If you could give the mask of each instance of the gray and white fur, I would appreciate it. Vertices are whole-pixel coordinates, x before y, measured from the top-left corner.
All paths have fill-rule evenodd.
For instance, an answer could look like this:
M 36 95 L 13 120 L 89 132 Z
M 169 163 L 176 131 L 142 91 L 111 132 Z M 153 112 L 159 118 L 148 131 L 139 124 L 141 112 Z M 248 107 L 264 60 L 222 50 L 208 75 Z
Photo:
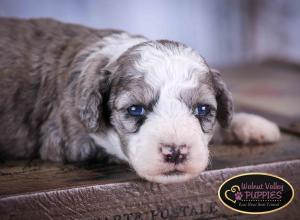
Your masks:
M 98 30 L 72 24 L 66 24 L 49 19 L 35 19 L 25 20 L 0 18 L 0 153 L 2 157 L 16 159 L 38 157 L 44 160 L 60 162 L 75 162 L 93 159 L 120 160 L 128 163 L 141 177 L 154 182 L 167 183 L 183 181 L 196 177 L 206 168 L 209 160 L 208 144 L 212 138 L 217 123 L 228 130 L 216 132 L 227 142 L 252 143 L 270 143 L 279 140 L 280 134 L 276 125 L 258 116 L 243 113 L 234 115 L 232 124 L 233 107 L 231 95 L 218 72 L 210 69 L 206 62 L 196 51 L 181 43 L 165 40 L 153 41 L 143 37 L 116 30 Z M 145 107 L 147 113 L 142 117 L 134 117 L 128 114 L 127 108 L 137 104 Z M 195 117 L 194 108 L 201 103 L 210 106 L 210 113 L 202 118 Z M 175 151 L 176 160 L 172 159 Z

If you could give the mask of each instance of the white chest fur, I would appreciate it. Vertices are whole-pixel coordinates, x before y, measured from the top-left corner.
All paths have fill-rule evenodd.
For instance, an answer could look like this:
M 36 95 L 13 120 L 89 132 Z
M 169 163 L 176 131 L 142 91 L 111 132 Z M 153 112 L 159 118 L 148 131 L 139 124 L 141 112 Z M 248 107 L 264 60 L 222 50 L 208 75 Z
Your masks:
M 127 161 L 128 161 L 128 159 L 122 150 L 121 143 L 120 139 L 118 135 L 114 129 L 110 129 L 105 132 L 100 134 L 94 133 L 89 135 L 92 137 L 96 144 L 100 146 L 106 150 L 106 152 L 117 157 L 122 160 Z

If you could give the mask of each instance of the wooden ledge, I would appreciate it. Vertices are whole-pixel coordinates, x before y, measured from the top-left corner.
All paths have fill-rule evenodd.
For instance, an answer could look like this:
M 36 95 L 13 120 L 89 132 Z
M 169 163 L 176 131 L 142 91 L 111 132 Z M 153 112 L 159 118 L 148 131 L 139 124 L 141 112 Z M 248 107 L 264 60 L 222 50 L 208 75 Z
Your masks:
M 291 182 L 296 190 L 295 201 L 291 203 L 289 207 L 273 215 L 271 219 L 279 219 L 283 216 L 288 216 L 287 220 L 292 219 L 299 213 L 295 205 L 299 202 L 300 176 L 300 162 L 299 137 L 288 134 L 284 134 L 281 142 L 275 145 L 255 146 L 227 146 L 223 145 L 210 147 L 213 160 L 208 171 L 203 172 L 197 179 L 185 183 L 165 185 L 148 182 L 140 179 L 125 165 L 114 165 L 107 166 L 99 164 L 85 165 L 64 165 L 34 161 L 29 164 L 22 161 L 10 161 L 0 165 L 0 219 L 104 219 L 108 220 L 131 219 L 168 219 L 172 218 L 187 219 L 206 219 L 229 218 L 249 219 L 249 216 L 239 214 L 228 209 L 219 202 L 217 196 L 217 190 L 224 180 L 234 175 L 249 172 L 266 172 L 281 176 Z
M 207 171 L 204 172 L 195 180 L 180 184 L 161 185 L 144 181 L 139 178 L 127 166 L 121 165 L 107 166 L 99 164 L 87 165 L 61 165 L 34 161 L 29 164 L 23 161 L 10 161 L 0 165 L 0 219 L 87 219 L 110 220 L 171 219 L 265 219 L 300 219 L 299 203 L 300 205 L 300 138 L 299 124 L 293 123 L 300 118 L 299 111 L 300 106 L 299 95 L 299 69 L 263 64 L 265 65 L 248 65 L 220 70 L 234 95 L 235 100 L 242 110 L 258 113 L 276 122 L 284 131 L 282 141 L 276 145 L 254 146 L 210 146 L 212 161 Z M 218 187 L 229 177 L 246 172 L 265 172 L 281 176 L 289 181 L 295 189 L 295 197 L 293 202 L 286 208 L 274 213 L 260 216 L 240 214 L 230 210 L 222 205 L 217 196 Z
M 171 219 L 176 217 L 176 219 L 220 219 L 224 218 L 254 219 L 258 217 L 241 214 L 230 210 L 222 205 L 218 199 L 217 195 L 217 191 L 220 185 L 228 178 L 235 175 L 247 172 L 266 172 L 281 176 L 289 181 L 297 191 L 293 202 L 286 208 L 278 212 L 266 215 L 267 219 L 282 219 L 283 215 L 287 219 L 297 219 L 294 217 L 299 216 L 299 205 L 300 191 L 296 189 L 300 189 L 300 160 L 293 160 L 291 161 L 277 162 L 252 166 L 247 166 L 208 171 L 204 172 L 196 179 L 187 183 L 163 185 L 137 180 L 120 183 L 102 184 L 97 184 L 58 190 L 52 190 L 21 195 L 6 196 L 0 199 L 0 219 L 107 219 Z
M 83 186 L 98 185 L 122 182 L 133 181 L 139 179 L 131 169 L 125 165 L 105 165 L 101 164 L 79 165 L 64 165 L 52 163 L 48 163 L 36 160 L 29 163 L 25 161 L 9 161 L 0 165 L 0 198 L 15 195 L 48 191 L 78 187 Z M 252 146 L 220 145 L 210 147 L 212 162 L 208 168 L 210 170 L 259 164 L 264 163 L 283 161 L 294 160 L 300 158 L 300 137 L 282 133 L 284 134 L 280 143 L 274 145 Z

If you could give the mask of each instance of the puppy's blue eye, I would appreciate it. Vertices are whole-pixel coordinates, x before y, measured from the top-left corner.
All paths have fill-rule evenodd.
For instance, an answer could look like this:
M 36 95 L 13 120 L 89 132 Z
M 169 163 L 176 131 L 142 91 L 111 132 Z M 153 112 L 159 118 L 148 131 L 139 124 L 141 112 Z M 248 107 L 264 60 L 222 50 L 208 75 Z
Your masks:
M 143 106 L 137 105 L 133 105 L 131 106 L 127 109 L 128 113 L 132 116 L 143 116 L 145 114 L 145 110 Z
M 209 105 L 203 104 L 198 105 L 195 109 L 194 112 L 194 114 L 198 117 L 203 117 L 207 116 L 210 112 L 210 110 L 211 110 Z

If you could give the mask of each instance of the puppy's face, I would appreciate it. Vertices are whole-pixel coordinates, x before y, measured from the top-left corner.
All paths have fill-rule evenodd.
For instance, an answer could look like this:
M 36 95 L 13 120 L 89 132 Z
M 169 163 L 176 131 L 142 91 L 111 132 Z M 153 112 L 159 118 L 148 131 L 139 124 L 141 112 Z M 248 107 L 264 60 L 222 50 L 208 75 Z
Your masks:
M 184 181 L 197 176 L 202 171 L 206 168 L 209 160 L 208 144 L 212 136 L 215 123 L 217 118 L 225 125 L 230 119 L 231 106 L 230 97 L 223 91 L 225 88 L 221 82 L 217 81 L 219 76 L 212 73 L 202 58 L 190 48 L 177 43 L 166 41 L 144 43 L 132 48 L 120 57 L 115 63 L 109 103 L 111 111 L 111 122 L 120 137 L 122 145 L 122 150 L 128 158 L 130 164 L 140 176 L 155 182 L 166 183 Z

